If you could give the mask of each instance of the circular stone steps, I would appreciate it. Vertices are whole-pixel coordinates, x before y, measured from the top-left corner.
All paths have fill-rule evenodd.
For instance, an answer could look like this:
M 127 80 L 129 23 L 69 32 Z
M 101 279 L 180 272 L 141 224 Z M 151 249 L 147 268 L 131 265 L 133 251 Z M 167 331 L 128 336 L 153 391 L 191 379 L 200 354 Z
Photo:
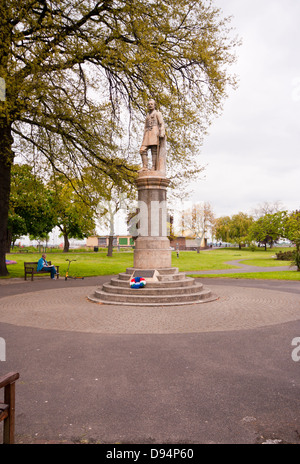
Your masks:
M 217 299 L 209 289 L 203 287 L 202 283 L 195 279 L 187 277 L 185 273 L 178 272 L 178 268 L 170 268 L 154 270 L 140 270 L 132 268 L 128 268 L 125 273 L 120 273 L 117 277 L 113 277 L 110 282 L 103 284 L 102 288 L 96 289 L 92 295 L 88 296 L 88 300 L 99 303 L 117 305 L 144 306 L 179 305 L 208 302 Z M 139 289 L 130 288 L 130 281 L 133 276 L 145 277 L 146 281 L 146 286 Z
M 162 288 L 162 286 L 165 288 L 174 288 L 178 287 L 178 281 L 174 280 L 175 281 L 165 281 L 162 283 L 161 281 L 155 282 L 147 282 L 147 288 Z M 129 281 L 127 276 L 127 280 L 122 280 L 117 277 L 113 277 L 110 282 L 110 285 L 121 287 L 129 288 Z M 180 282 L 180 286 L 183 287 L 193 286 L 195 282 L 195 279 L 188 277 L 184 278 L 186 279 Z
M 202 291 L 203 287 L 201 283 L 196 284 L 192 286 L 184 287 L 178 287 L 173 288 L 167 287 L 151 287 L 151 284 L 150 284 L 143 288 L 139 289 L 131 289 L 128 284 L 126 287 L 119 287 L 115 285 L 111 285 L 110 283 L 106 283 L 102 286 L 102 290 L 107 293 L 120 294 L 125 295 L 136 296 L 136 294 L 139 296 L 152 295 L 150 296 L 165 295 L 171 295 L 190 294 Z M 132 291 L 135 290 L 135 293 Z

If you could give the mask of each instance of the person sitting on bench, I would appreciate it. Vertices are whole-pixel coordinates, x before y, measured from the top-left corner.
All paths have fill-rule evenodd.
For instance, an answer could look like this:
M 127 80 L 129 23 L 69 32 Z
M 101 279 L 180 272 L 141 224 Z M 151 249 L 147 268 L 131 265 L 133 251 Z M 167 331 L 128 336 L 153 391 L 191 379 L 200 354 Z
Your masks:
M 55 279 L 55 276 L 57 272 L 55 266 L 53 265 L 49 265 L 46 260 L 46 254 L 42 254 L 42 256 L 39 260 L 37 266 L 37 271 L 40 272 L 51 272 L 51 279 Z

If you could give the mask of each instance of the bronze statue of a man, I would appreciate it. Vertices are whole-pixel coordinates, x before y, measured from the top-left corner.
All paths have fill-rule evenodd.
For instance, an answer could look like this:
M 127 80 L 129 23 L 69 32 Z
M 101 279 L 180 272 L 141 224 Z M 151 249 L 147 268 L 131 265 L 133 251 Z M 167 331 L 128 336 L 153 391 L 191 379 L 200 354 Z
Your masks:
M 156 109 L 156 105 L 154 99 L 150 99 L 148 103 L 148 112 L 146 117 L 143 140 L 140 150 L 143 165 L 142 170 L 148 170 L 148 149 L 152 150 L 151 151 L 152 157 L 152 170 L 158 170 L 158 163 L 159 149 L 161 140 L 165 138 L 165 128 L 163 119 L 161 113 Z

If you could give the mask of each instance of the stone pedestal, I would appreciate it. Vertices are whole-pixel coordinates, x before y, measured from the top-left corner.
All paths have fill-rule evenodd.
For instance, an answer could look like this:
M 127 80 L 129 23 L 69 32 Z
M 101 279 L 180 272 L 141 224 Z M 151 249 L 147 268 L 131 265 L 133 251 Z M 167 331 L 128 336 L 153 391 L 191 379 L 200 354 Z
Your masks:
M 172 267 L 170 242 L 167 236 L 167 188 L 170 182 L 165 176 L 164 171 L 152 171 L 146 170 L 140 172 L 136 182 L 138 190 L 138 202 L 137 229 L 138 237 L 135 242 L 134 259 L 134 267 L 126 269 L 126 273 L 121 273 L 103 286 L 88 297 L 91 301 L 102 304 L 138 306 L 150 307 L 182 305 L 208 302 L 217 299 L 199 280 L 187 276 L 176 268 Z M 131 278 L 142 277 L 146 279 L 146 287 L 138 289 L 131 289 L 130 284 Z
M 138 192 L 138 220 L 137 227 L 138 237 L 135 242 L 134 259 L 134 268 L 141 269 L 159 269 L 171 267 L 171 253 L 170 242 L 167 236 L 167 188 L 170 181 L 158 171 L 141 171 L 136 181 Z

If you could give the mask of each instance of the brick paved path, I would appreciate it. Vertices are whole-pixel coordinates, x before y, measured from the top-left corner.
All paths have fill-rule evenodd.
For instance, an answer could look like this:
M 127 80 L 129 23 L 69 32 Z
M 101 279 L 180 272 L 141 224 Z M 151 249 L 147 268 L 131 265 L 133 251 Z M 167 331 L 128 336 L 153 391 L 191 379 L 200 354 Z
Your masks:
M 181 306 L 167 307 L 154 307 L 150 310 L 146 307 L 115 306 L 92 303 L 87 300 L 87 296 L 92 293 L 90 287 L 57 288 L 54 281 L 52 288 L 9 296 L 1 298 L 0 318 L 2 322 L 19 326 L 55 330 L 73 331 L 89 333 L 117 333 L 121 334 L 166 333 L 192 333 L 248 329 L 299 320 L 299 295 L 283 293 L 275 290 L 257 289 L 236 287 L 230 282 L 226 285 L 215 287 L 212 281 L 208 283 L 220 299 L 213 302 Z
M 108 276 L 76 281 L 53 281 L 43 278 L 30 282 L 20 280 L 0 281 L 0 336 L 6 341 L 6 361 L 0 363 L 1 373 L 17 369 L 21 376 L 16 389 L 16 442 L 21 443 L 245 443 L 261 443 L 267 440 L 279 440 L 283 443 L 300 443 L 300 402 L 300 363 L 292 360 L 292 340 L 300 335 L 300 286 L 299 282 L 243 281 L 200 279 L 219 296 L 219 300 L 209 303 L 170 308 L 139 308 L 107 306 L 89 302 L 86 297 L 101 283 L 108 281 Z

